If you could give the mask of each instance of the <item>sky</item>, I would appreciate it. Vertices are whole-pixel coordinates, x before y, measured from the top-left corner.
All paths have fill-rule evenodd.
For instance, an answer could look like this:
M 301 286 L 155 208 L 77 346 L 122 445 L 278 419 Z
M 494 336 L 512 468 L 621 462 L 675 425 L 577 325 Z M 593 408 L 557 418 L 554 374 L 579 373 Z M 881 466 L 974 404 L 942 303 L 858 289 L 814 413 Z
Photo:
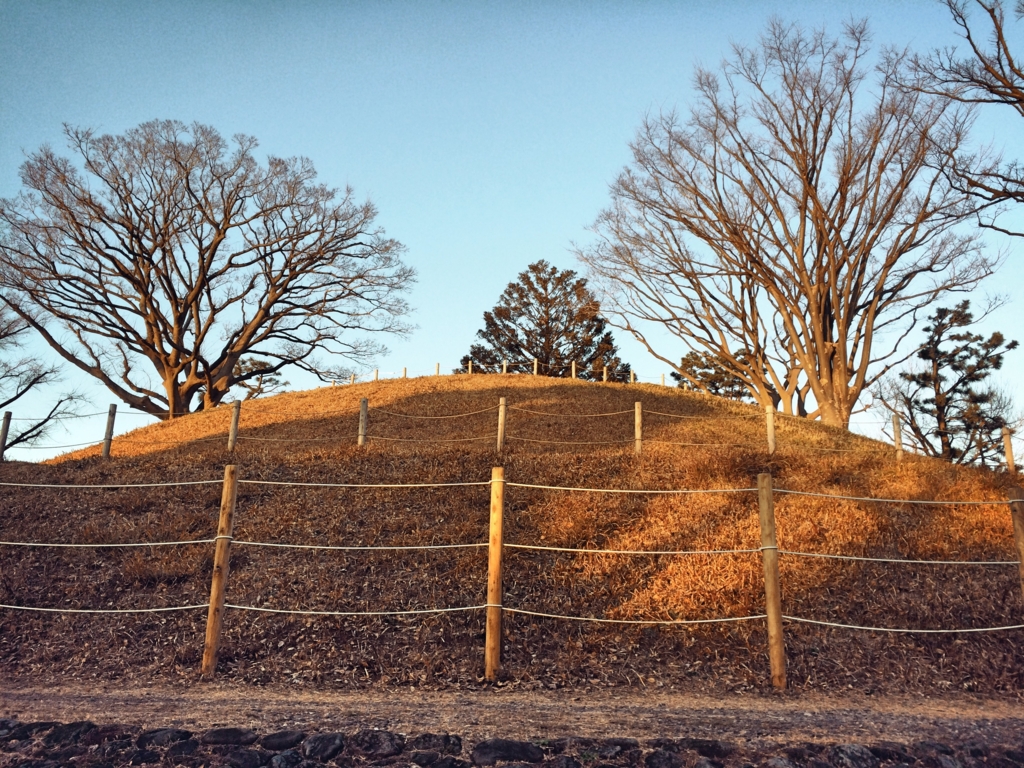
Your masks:
M 148 120 L 169 118 L 212 125 L 227 137 L 240 132 L 259 138 L 261 155 L 310 157 L 322 182 L 372 200 L 379 210 L 378 224 L 407 247 L 406 261 L 418 271 L 418 282 L 409 296 L 416 330 L 406 339 L 386 340 L 391 352 L 377 362 L 383 375 L 432 373 L 437 362 L 445 372 L 457 366 L 504 287 L 532 262 L 542 258 L 561 268 L 580 269 L 571 248 L 592 238 L 587 228 L 609 200 L 609 186 L 629 159 L 629 143 L 645 115 L 688 108 L 694 65 L 716 66 L 735 43 L 754 44 L 771 16 L 838 33 L 846 20 L 867 17 L 876 48 L 890 44 L 922 51 L 959 42 L 947 11 L 935 0 L 778 2 L 346 2 L 64 2 L 0 0 L 0 198 L 19 192 L 18 167 L 44 143 L 64 152 L 63 123 L 117 134 Z M 993 107 L 981 114 L 976 140 L 999 147 L 1020 146 L 1019 117 Z M 1008 263 L 984 291 L 1012 292 L 1024 283 L 1022 246 L 989 238 L 992 250 L 1005 250 Z M 615 335 L 624 356 L 644 380 L 655 381 L 669 370 L 620 331 Z M 96 415 L 53 433 L 49 445 L 70 444 L 101 438 L 105 417 Z M 1010 354 L 999 382 L 1024 406 L 1024 351 Z M 74 385 L 88 400 L 82 412 L 105 412 L 112 395 L 69 371 L 64 386 Z M 999 328 L 1024 341 L 1019 300 L 991 316 L 982 330 Z M 56 389 L 16 403 L 18 413 L 41 413 Z M 13 458 L 40 459 L 59 450 L 12 451 Z M 307 377 L 287 374 L 294 387 L 315 386 Z M 1011 31 L 1024 51 L 1024 22 Z M 48 358 L 48 350 L 33 341 L 28 351 Z M 144 421 L 120 418 L 118 432 Z

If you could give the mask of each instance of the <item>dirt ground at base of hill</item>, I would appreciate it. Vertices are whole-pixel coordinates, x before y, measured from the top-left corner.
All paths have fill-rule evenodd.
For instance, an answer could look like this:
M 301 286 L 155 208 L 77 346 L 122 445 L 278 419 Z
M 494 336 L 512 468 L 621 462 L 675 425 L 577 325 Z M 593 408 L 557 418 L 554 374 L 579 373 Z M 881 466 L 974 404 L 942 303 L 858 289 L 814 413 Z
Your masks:
M 123 688 L 111 683 L 41 687 L 7 683 L 0 691 L 0 716 L 24 721 L 45 720 L 135 724 L 144 728 L 177 727 L 199 730 L 222 726 L 246 727 L 265 732 L 288 728 L 327 731 L 379 728 L 404 733 L 455 733 L 472 743 L 486 738 L 547 739 L 568 735 L 597 738 L 620 737 L 647 738 L 670 737 L 712 738 L 739 743 L 830 743 L 887 741 L 908 744 L 920 741 L 1018 743 L 1024 732 L 1024 703 L 1015 698 L 993 699 L 977 697 L 871 697 L 853 693 L 841 696 L 774 694 L 731 694 L 716 696 L 688 693 L 591 692 L 556 693 L 495 690 L 450 692 L 408 690 L 343 692 L 213 683 L 187 688 L 160 686 Z

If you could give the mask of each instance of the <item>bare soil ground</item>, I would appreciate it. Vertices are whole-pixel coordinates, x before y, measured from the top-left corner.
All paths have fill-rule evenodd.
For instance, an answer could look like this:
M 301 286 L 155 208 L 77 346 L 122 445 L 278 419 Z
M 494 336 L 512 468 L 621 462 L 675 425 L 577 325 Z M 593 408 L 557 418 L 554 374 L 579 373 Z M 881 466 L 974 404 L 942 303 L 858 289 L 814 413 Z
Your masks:
M 456 733 L 471 743 L 487 738 L 550 739 L 568 735 L 598 738 L 710 738 L 739 743 L 913 743 L 926 740 L 948 743 L 1020 743 L 1024 732 L 1024 709 L 1019 702 L 968 696 L 942 697 L 873 697 L 850 693 L 841 697 L 802 693 L 798 695 L 733 694 L 712 696 L 692 693 L 618 692 L 525 692 L 500 690 L 453 692 L 431 692 L 402 690 L 357 692 L 298 690 L 284 686 L 253 687 L 240 684 L 216 683 L 187 689 L 163 686 L 71 685 L 58 687 L 6 686 L 0 692 L 0 717 L 15 717 L 21 721 L 46 720 L 137 724 L 144 728 L 180 727 L 195 731 L 224 726 L 247 727 L 264 733 L 286 728 L 347 732 L 373 727 L 404 733 Z

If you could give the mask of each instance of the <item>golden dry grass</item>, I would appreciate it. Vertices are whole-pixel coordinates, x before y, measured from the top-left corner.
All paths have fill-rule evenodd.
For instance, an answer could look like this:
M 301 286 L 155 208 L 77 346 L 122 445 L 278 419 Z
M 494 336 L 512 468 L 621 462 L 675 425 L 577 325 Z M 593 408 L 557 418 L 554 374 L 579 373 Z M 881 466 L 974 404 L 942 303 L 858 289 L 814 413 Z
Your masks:
M 602 488 L 751 489 L 759 472 L 771 471 L 775 488 L 881 498 L 1005 500 L 1012 477 L 911 457 L 898 465 L 886 445 L 798 419 L 779 419 L 775 456 L 766 454 L 763 415 L 754 407 L 650 385 L 595 384 L 526 376 L 448 376 L 382 382 L 285 394 L 244 404 L 237 452 L 226 453 L 227 407 L 134 431 L 115 440 L 112 461 L 100 460 L 97 447 L 38 465 L 8 463 L 1 468 L 5 482 L 101 483 L 218 480 L 226 463 L 238 463 L 242 479 L 296 482 L 402 483 L 487 481 L 496 462 L 504 465 L 509 482 Z M 482 672 L 482 611 L 423 617 L 322 618 L 228 611 L 222 673 L 253 682 L 283 680 L 328 686 L 404 685 L 477 686 Z M 687 627 L 607 626 L 514 615 L 506 617 L 505 675 L 526 686 L 593 685 L 763 687 L 768 677 L 763 622 Z M 629 619 L 682 620 L 758 614 L 764 610 L 760 555 L 629 556 L 539 552 L 509 548 L 505 560 L 505 605 L 547 613 Z M 399 610 L 484 603 L 485 550 L 385 553 L 288 550 L 235 546 L 228 595 L 229 603 L 302 610 Z M 785 614 L 858 625 L 925 628 L 980 627 L 1024 623 L 1024 605 L 1015 568 L 878 564 L 782 556 Z M 341 545 L 485 542 L 489 492 L 486 486 L 425 489 L 351 489 L 242 485 L 234 535 L 243 540 Z M 569 547 L 676 550 L 754 549 L 759 546 L 756 493 L 667 496 L 606 495 L 508 487 L 505 542 Z M 975 635 L 882 635 L 786 623 L 790 678 L 796 688 L 911 690 L 1020 691 L 1024 682 L 1021 631 Z M 1007 506 L 936 507 L 779 495 L 775 495 L 780 548 L 799 551 L 920 559 L 1013 560 L 1012 532 Z M 52 616 L 1 611 L 0 664 L 8 675 L 46 675 L 65 665 L 80 676 L 194 678 L 202 643 L 204 612 L 150 616 Z M 208 597 L 211 545 L 122 551 L 4 549 L 0 603 L 102 608 L 203 603 Z M 102 491 L 10 489 L 0 539 L 111 543 L 211 537 L 215 530 L 220 488 L 210 486 Z M 499 396 L 508 400 L 507 452 L 498 460 L 494 444 Z M 356 448 L 359 400 L 370 402 L 370 445 Z M 633 456 L 633 403 L 644 408 L 644 452 Z M 478 411 L 461 419 L 410 419 L 399 415 L 442 416 Z

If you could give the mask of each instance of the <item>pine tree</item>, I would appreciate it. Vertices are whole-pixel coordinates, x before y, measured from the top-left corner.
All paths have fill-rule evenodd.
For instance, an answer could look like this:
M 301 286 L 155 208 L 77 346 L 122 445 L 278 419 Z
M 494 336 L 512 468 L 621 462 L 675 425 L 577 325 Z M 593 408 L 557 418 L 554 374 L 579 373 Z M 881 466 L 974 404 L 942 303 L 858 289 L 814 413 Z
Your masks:
M 586 285 L 586 281 L 571 270 L 559 270 L 543 260 L 532 264 L 507 286 L 493 310 L 484 313 L 484 327 L 475 334 L 483 343 L 473 344 L 461 361 L 461 371 L 465 371 L 472 360 L 473 373 L 499 373 L 503 362 L 507 362 L 509 372 L 531 372 L 534 359 L 538 361 L 539 374 L 557 377 L 571 377 L 572 362 L 576 363 L 578 379 L 601 380 L 606 366 L 609 380 L 629 380 L 630 366 L 621 361 L 607 322 L 599 313 L 599 304 Z
M 700 382 L 700 390 L 718 396 L 736 400 L 753 402 L 754 398 L 743 380 L 722 364 L 712 355 L 706 352 L 691 351 L 681 360 L 680 367 L 682 371 Z M 680 373 L 672 372 L 671 377 L 678 382 L 678 386 L 688 388 L 692 385 Z
M 979 464 L 983 466 L 999 466 L 1003 461 L 1000 448 L 1002 428 L 1010 425 L 1012 405 L 1008 397 L 993 388 L 981 386 L 993 372 L 1001 368 L 1005 353 L 1018 347 L 1018 341 L 1006 341 L 1002 333 L 993 333 L 989 338 L 964 330 L 975 321 L 966 299 L 953 308 L 938 308 L 923 331 L 928 336 L 915 355 L 922 364 L 915 370 L 901 372 L 896 380 L 890 380 L 878 393 L 884 407 L 898 416 L 903 427 L 904 436 L 924 454 L 958 464 Z

